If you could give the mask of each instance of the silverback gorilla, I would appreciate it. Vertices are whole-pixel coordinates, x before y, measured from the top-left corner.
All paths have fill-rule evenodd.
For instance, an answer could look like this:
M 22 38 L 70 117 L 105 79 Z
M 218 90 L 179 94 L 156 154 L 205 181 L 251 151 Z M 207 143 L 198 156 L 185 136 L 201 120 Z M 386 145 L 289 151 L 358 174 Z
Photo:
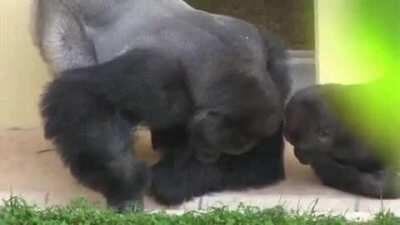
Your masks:
M 349 126 L 344 120 L 340 102 L 344 99 L 354 98 L 357 94 L 358 90 L 369 84 L 359 85 L 348 85 L 328 84 L 326 85 L 319 85 L 301 90 L 295 94 L 286 107 L 285 118 L 285 135 L 288 140 L 294 147 L 295 154 L 301 163 L 306 164 L 310 164 L 314 171 L 324 184 L 344 191 L 376 198 L 393 198 L 400 197 L 400 191 L 396 184 L 400 177 L 378 154 L 378 149 L 371 143 L 369 143 L 354 131 Z
M 269 35 L 263 35 L 253 26 L 241 20 L 225 16 L 211 14 L 194 9 L 181 0 L 38 0 L 35 5 L 34 39 L 43 57 L 55 75 L 54 81 L 50 83 L 42 99 L 42 112 L 46 137 L 54 141 L 63 159 L 70 168 L 73 175 L 83 184 L 102 193 L 111 207 L 122 209 L 140 201 L 145 190 L 162 204 L 173 205 L 210 192 L 248 188 L 275 183 L 284 178 L 282 155 L 283 146 L 282 133 L 283 105 L 290 90 L 285 51 L 280 41 Z M 163 155 L 161 161 L 148 170 L 145 165 L 131 154 L 130 133 L 138 124 L 145 124 L 151 130 L 153 146 Z

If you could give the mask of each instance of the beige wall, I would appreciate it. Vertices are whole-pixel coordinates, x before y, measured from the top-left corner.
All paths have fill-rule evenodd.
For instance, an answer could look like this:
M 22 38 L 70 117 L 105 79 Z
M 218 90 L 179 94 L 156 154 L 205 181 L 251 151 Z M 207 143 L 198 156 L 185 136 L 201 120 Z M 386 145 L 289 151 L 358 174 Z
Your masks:
M 352 45 L 344 46 L 344 43 L 349 43 L 348 40 L 357 40 L 358 36 L 349 32 L 351 29 L 349 21 L 344 18 L 346 14 L 351 16 L 354 12 L 349 10 L 349 0 L 315 0 L 316 8 L 316 29 L 317 64 L 320 83 L 327 83 L 335 82 L 344 83 L 354 83 L 363 82 L 377 78 L 378 73 L 373 73 L 372 66 L 368 72 L 365 67 L 366 65 L 356 61 L 354 57 L 358 57 Z
M 29 33 L 29 16 L 31 0 L 1 0 L 0 3 L 0 128 L 18 127 L 27 128 L 40 126 L 40 119 L 37 106 L 38 100 L 43 86 L 50 77 L 35 48 L 32 43 Z
M 338 38 L 341 36 L 336 32 L 340 30 L 341 18 L 338 14 L 347 0 L 315 0 L 316 8 L 315 6 L 316 18 L 316 39 L 317 63 L 319 82 L 322 83 L 328 83 L 340 81 L 342 82 L 349 83 L 354 82 L 355 78 L 344 75 L 347 73 L 343 67 L 339 66 L 345 63 L 345 59 L 341 56 L 342 50 L 337 48 L 336 49 Z

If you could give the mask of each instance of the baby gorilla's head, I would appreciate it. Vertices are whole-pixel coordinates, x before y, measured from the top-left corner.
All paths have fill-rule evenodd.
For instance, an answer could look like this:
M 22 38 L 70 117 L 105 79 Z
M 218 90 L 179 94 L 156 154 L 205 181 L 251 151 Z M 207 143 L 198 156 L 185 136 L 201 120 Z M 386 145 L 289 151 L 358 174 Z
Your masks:
M 335 150 L 335 145 L 343 132 L 343 129 L 333 108 L 329 103 L 330 95 L 342 86 L 330 84 L 326 85 L 315 86 L 301 90 L 295 94 L 289 102 L 285 110 L 284 127 L 284 134 L 287 140 L 294 146 L 295 154 L 301 163 L 308 164 L 319 158 L 318 155 L 325 154 Z

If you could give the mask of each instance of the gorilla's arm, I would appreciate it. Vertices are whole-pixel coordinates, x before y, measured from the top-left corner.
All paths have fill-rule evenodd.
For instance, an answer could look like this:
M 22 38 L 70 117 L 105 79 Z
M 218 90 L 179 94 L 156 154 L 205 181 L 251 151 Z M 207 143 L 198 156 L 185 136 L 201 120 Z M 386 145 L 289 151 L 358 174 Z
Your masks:
M 169 126 L 185 119 L 188 108 L 192 107 L 181 87 L 172 86 L 173 90 L 169 91 L 171 80 L 174 85 L 180 82 L 171 79 L 179 78 L 180 73 L 179 66 L 167 58 L 160 56 L 152 51 L 135 49 L 123 56 L 104 64 L 63 72 L 61 76 L 50 83 L 44 94 L 41 104 L 45 133 L 46 137 L 53 140 L 59 152 L 75 177 L 82 183 L 89 187 L 102 193 L 106 198 L 110 206 L 122 209 L 126 208 L 131 202 L 136 203 L 142 198 L 142 194 L 148 182 L 149 178 L 145 164 L 134 158 L 132 154 L 130 137 L 132 129 L 142 121 L 148 122 L 150 126 L 161 127 Z
M 361 147 L 358 143 L 350 144 L 349 142 L 347 146 L 342 146 L 338 145 L 338 147 L 333 151 L 328 153 L 329 157 L 342 164 L 350 166 L 355 168 L 362 172 L 372 172 L 382 170 L 385 168 L 385 164 L 375 152 L 371 152 L 372 150 Z M 352 142 L 357 142 L 353 140 Z
M 393 171 L 389 169 L 384 169 L 371 172 L 364 172 L 353 166 L 339 163 L 329 157 L 321 157 L 319 159 L 314 161 L 311 165 L 318 176 L 324 184 L 341 190 L 375 198 L 396 198 L 400 196 L 400 189 L 396 184 L 399 180 L 400 177 Z
M 51 83 L 42 100 L 42 115 L 45 123 L 44 128 L 46 137 L 53 140 L 61 156 L 79 182 L 103 194 L 109 205 L 118 209 L 124 209 L 132 203 L 137 205 L 141 200 L 142 194 L 149 180 L 147 169 L 144 163 L 139 161 L 133 157 L 130 140 L 131 130 L 137 123 L 126 117 L 124 113 L 107 102 L 85 90 L 85 86 L 75 85 L 57 81 Z

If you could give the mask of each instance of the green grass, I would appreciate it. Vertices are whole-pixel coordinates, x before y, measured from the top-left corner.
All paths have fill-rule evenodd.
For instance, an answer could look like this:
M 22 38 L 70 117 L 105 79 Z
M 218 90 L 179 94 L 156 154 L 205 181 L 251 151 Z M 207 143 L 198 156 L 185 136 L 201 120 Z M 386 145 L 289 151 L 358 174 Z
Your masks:
M 85 201 L 81 200 L 76 201 L 65 207 L 55 207 L 44 209 L 40 209 L 35 206 L 29 205 L 22 199 L 14 197 L 5 202 L 4 206 L 0 207 L 0 225 L 128 225 L 132 224 L 143 225 L 400 225 L 400 218 L 396 217 L 390 213 L 384 213 L 378 214 L 374 220 L 367 222 L 353 222 L 347 221 L 344 217 L 334 216 L 320 216 L 309 213 L 303 214 L 296 212 L 288 213 L 282 208 L 278 208 L 263 210 L 254 208 L 242 207 L 238 210 L 214 209 L 204 213 L 188 212 L 182 215 L 169 215 L 166 213 L 131 213 L 121 214 L 115 213 L 110 210 L 96 208 L 92 206 Z

